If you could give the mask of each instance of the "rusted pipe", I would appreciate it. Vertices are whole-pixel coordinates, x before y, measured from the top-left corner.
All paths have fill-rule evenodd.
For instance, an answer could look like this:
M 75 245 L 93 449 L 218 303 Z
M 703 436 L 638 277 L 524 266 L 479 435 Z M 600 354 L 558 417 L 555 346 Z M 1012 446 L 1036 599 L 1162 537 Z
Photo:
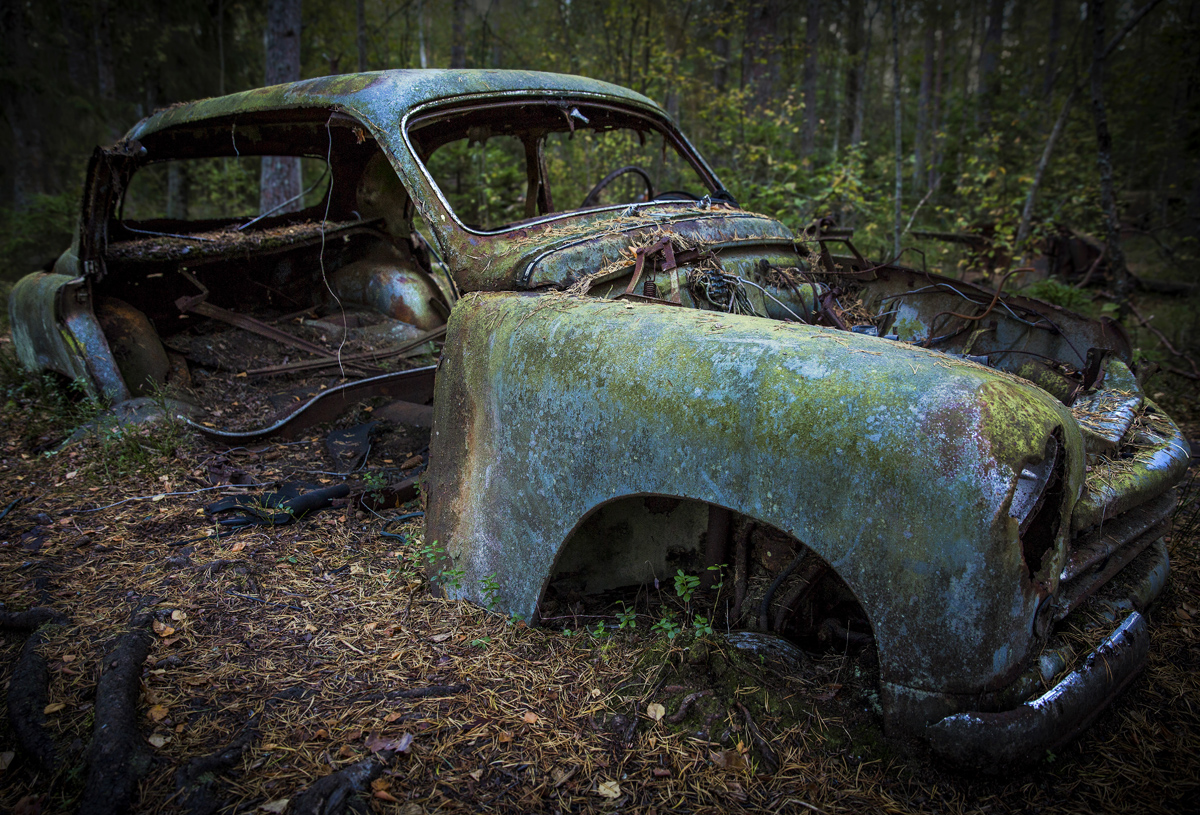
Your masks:
M 709 508 L 704 561 L 705 569 L 701 576 L 701 586 L 706 589 L 711 588 L 716 581 L 716 572 L 710 571 L 708 567 L 727 564 L 728 552 L 729 533 L 731 518 L 731 513 L 728 509 L 710 504 Z

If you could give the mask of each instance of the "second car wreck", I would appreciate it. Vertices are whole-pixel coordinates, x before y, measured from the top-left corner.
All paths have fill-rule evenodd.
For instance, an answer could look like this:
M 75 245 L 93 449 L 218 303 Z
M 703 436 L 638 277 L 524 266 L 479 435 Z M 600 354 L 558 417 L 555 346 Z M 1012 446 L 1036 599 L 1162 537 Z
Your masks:
M 174 107 L 151 116 L 92 161 L 77 242 L 50 272 L 23 279 L 10 301 L 21 363 L 79 380 L 116 402 L 167 391 L 191 402 L 192 422 L 211 437 L 235 442 L 295 431 L 366 397 L 407 399 L 407 417 L 432 414 L 426 535 L 461 577 L 449 593 L 531 619 L 564 581 L 586 595 L 723 567 L 731 590 L 715 613 L 721 628 L 877 651 L 884 726 L 896 740 L 920 739 L 951 760 L 994 765 L 1032 760 L 1076 734 L 1139 672 L 1149 647 L 1144 616 L 1170 571 L 1163 535 L 1190 452 L 1174 423 L 1145 395 L 1131 369 L 1131 347 L 1118 325 L 909 268 L 869 263 L 841 232 L 824 226 L 798 236 L 777 220 L 742 209 L 660 108 L 636 93 L 590 79 L 524 72 L 399 71 L 312 80 Z M 138 178 L 174 161 L 222 161 L 275 154 L 317 161 L 309 191 L 290 213 L 134 216 Z M 1090 655 L 1073 652 L 1060 633 L 1080 614 L 1107 618 L 1108 634 Z M 438 368 L 401 369 L 443 335 Z M 274 421 L 241 421 L 271 408 Z

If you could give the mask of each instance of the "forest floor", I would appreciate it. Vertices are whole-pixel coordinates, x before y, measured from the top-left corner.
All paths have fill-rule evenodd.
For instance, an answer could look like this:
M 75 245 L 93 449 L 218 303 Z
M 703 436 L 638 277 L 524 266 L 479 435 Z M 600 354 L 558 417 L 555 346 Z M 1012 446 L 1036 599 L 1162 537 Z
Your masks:
M 534 629 L 474 606 L 437 598 L 419 565 L 428 554 L 414 505 L 377 512 L 339 505 L 284 526 L 251 526 L 219 539 L 204 508 L 237 482 L 335 481 L 320 438 L 231 450 L 217 449 L 176 425 L 86 432 L 68 445 L 57 444 L 83 416 L 61 394 L 32 385 L 11 390 L 0 412 L 0 592 L 8 611 L 49 605 L 66 618 L 40 634 L 49 680 L 43 715 L 53 741 L 55 773 L 42 770 L 19 747 L 10 721 L 0 722 L 0 811 L 73 812 L 84 794 L 87 756 L 101 706 L 96 684 L 118 636 L 134 627 L 154 634 L 135 694 L 136 736 L 145 752 L 134 794 L 136 812 L 282 811 L 317 780 L 345 767 L 359 770 L 370 811 L 398 813 L 576 811 L 701 812 L 1200 812 L 1200 480 L 1190 471 L 1169 541 L 1173 578 L 1150 616 L 1152 644 L 1147 669 L 1080 739 L 1025 772 L 971 778 L 896 752 L 880 737 L 855 658 L 836 654 L 811 661 L 803 682 L 789 688 L 749 669 L 733 679 L 732 698 L 759 698 L 705 719 L 705 734 L 669 724 L 687 696 L 687 676 L 728 658 L 651 631 L 644 615 L 631 631 L 612 616 L 604 632 L 569 621 Z M 1198 446 L 1200 421 L 1194 390 L 1176 392 L 1159 382 L 1154 394 Z M 0 632 L 0 689 L 11 682 L 28 633 Z M 234 746 L 206 765 L 189 763 Z

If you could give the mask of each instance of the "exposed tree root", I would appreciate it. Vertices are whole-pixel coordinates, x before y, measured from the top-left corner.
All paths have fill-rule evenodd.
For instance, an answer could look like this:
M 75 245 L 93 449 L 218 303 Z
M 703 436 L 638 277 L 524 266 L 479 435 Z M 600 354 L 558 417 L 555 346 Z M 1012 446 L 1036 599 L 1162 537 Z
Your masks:
M 106 815 L 127 812 L 138 780 L 148 769 L 151 756 L 136 727 L 141 673 L 153 639 L 148 630 L 150 615 L 139 615 L 133 622 L 133 627 L 119 638 L 115 646 L 105 657 L 96 693 L 94 734 L 88 757 L 88 772 L 78 811 L 90 815 Z
M 11 678 L 7 701 L 10 721 L 21 748 L 29 754 L 44 771 L 52 775 L 58 770 L 57 750 L 53 740 L 45 729 L 45 710 L 48 700 L 48 684 L 49 674 L 46 660 L 38 651 L 45 639 L 42 626 L 46 624 L 63 624 L 67 620 L 58 611 L 40 607 L 17 613 L 5 613 L 0 625 L 6 628 L 22 630 L 34 629 L 22 648 Z
M 298 794 L 292 801 L 290 812 L 294 815 L 339 815 L 346 812 L 368 812 L 365 803 L 358 795 L 368 790 L 371 782 L 379 776 L 384 768 L 384 762 L 391 753 L 381 753 L 323 777 Z
M 54 609 L 39 606 L 20 612 L 14 612 L 0 611 L 0 629 L 20 631 L 34 631 L 47 623 L 64 624 L 68 619 L 58 611 Z
M 176 773 L 176 791 L 180 796 L 182 807 L 191 815 L 210 815 L 218 811 L 223 801 L 215 794 L 218 774 L 233 767 L 247 750 L 260 736 L 257 717 L 253 717 L 243 727 L 241 732 L 229 745 L 210 755 L 194 759 Z

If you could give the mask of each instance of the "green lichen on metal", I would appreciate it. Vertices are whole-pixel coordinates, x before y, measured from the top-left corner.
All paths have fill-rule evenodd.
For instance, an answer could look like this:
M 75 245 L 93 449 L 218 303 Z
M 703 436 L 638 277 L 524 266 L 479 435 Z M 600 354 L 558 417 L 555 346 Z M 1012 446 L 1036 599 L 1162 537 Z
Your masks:
M 441 541 L 466 574 L 464 594 L 484 575 L 499 574 L 504 609 L 530 615 L 573 524 L 607 501 L 626 495 L 671 495 L 727 507 L 792 534 L 833 566 L 866 608 L 879 642 L 885 677 L 912 687 L 964 692 L 1018 669 L 1031 646 L 1032 621 L 1039 597 L 1022 575 L 1020 548 L 1007 509 L 1021 465 L 1057 431 L 1070 438 L 1066 409 L 1020 379 L 933 352 L 841 332 L 710 312 L 560 297 L 481 295 L 460 300 L 451 317 L 448 346 L 438 381 L 428 535 Z M 930 611 L 919 627 L 910 627 L 912 602 Z M 1024 438 L 1022 444 L 994 437 L 992 431 Z

